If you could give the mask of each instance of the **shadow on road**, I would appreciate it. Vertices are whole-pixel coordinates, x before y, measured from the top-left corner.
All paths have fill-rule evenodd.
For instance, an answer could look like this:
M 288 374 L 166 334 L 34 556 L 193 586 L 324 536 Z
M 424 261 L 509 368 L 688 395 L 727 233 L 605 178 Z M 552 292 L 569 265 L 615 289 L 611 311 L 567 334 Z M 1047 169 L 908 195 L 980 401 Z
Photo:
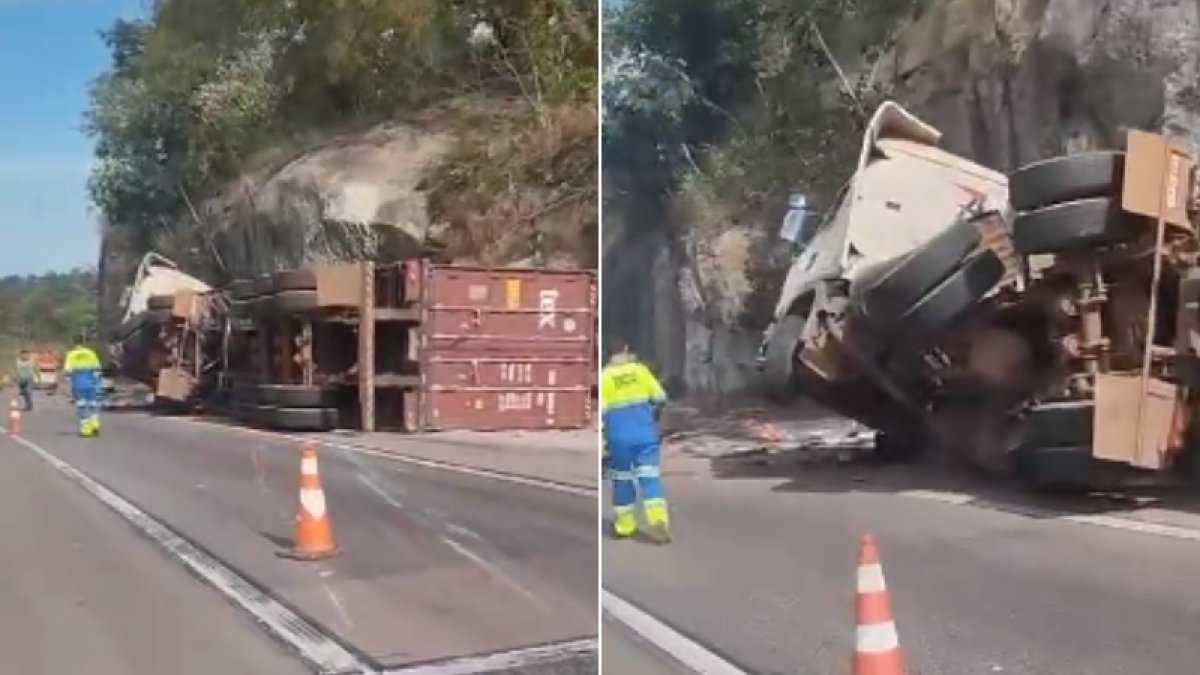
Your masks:
M 936 501 L 978 506 L 1015 513 L 1033 518 L 1056 518 L 1065 515 L 1117 515 L 1136 516 L 1148 510 L 1200 515 L 1200 494 L 1192 487 L 1144 487 L 1105 491 L 1053 490 L 1034 490 L 1009 477 L 983 474 L 960 468 L 949 468 L 931 460 L 909 463 L 893 463 L 876 460 L 866 451 L 847 451 L 835 448 L 809 448 L 780 451 L 752 450 L 708 458 L 713 476 L 719 479 L 759 479 L 780 481 L 770 489 L 775 492 L 824 493 L 875 493 L 926 497 Z

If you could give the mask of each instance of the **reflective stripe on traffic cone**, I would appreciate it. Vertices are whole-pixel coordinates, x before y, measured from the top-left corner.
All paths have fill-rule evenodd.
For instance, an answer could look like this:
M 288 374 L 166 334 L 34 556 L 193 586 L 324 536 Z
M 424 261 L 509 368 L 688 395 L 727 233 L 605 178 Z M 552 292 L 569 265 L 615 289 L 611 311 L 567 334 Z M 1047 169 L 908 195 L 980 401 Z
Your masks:
M 22 432 L 22 424 L 19 404 L 16 400 L 10 401 L 9 429 L 8 429 L 10 434 L 15 435 L 20 435 Z
M 338 552 L 334 542 L 324 494 L 319 477 L 316 453 L 310 444 L 305 444 L 302 454 L 299 504 L 296 520 L 295 540 L 293 549 L 280 553 L 286 557 L 307 560 L 313 560 L 330 557 Z
M 889 598 L 875 542 L 869 534 L 862 538 L 857 573 L 856 622 L 856 645 L 853 664 L 853 675 L 902 675 L 902 661 L 897 631 L 892 615 Z

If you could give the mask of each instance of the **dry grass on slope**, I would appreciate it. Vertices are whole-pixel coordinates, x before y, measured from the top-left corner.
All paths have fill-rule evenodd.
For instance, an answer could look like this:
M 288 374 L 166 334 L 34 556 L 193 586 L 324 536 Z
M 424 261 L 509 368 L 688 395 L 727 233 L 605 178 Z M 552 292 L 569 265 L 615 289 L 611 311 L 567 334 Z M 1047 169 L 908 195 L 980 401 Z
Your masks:
M 493 266 L 518 262 L 555 267 L 570 266 L 597 267 L 598 141 L 597 116 L 595 103 L 579 103 L 545 109 L 539 115 L 521 100 L 498 105 L 494 100 L 487 107 L 459 108 L 454 126 L 460 130 L 457 146 L 425 181 L 436 238 L 446 243 L 448 254 L 458 260 Z

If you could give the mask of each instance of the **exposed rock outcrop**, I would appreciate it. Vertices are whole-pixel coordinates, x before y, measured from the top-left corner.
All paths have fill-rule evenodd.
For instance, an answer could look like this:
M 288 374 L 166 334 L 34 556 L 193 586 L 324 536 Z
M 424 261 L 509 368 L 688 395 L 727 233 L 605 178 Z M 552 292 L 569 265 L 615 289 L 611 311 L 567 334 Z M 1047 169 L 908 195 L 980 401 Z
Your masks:
M 1028 162 L 1069 151 L 1118 147 L 1127 128 L 1160 130 L 1200 152 L 1200 3 L 1195 0 L 937 0 L 902 36 L 882 74 L 894 86 L 895 97 L 944 131 L 943 146 L 994 168 L 1007 171 Z

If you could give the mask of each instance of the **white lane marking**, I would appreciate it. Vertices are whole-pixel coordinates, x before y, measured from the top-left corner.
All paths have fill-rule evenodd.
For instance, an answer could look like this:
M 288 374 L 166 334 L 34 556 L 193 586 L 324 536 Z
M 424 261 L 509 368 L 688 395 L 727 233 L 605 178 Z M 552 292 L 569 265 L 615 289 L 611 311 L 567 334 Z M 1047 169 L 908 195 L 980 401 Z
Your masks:
M 538 665 L 594 656 L 598 653 L 598 642 L 596 638 L 584 638 L 534 647 L 529 647 L 473 657 L 461 657 L 438 662 L 386 670 L 382 675 L 480 675 L 485 673 L 520 672 Z
M 547 480 L 534 477 L 491 470 L 459 464 L 433 460 L 361 446 L 338 442 L 315 436 L 307 437 L 271 431 L 219 424 L 198 419 L 170 417 L 164 418 L 179 423 L 206 426 L 253 435 L 266 436 L 299 443 L 308 442 L 349 452 L 387 459 L 401 463 L 496 480 L 570 494 L 588 498 L 595 498 L 598 492 L 598 488 Z
M 13 441 L 32 451 L 126 520 L 144 535 L 161 546 L 180 563 L 224 595 L 250 615 L 264 628 L 291 648 L 305 660 L 325 672 L 372 674 L 376 672 L 317 627 L 259 590 L 248 581 L 220 562 L 192 545 L 156 519 L 90 477 L 36 444 L 21 437 L 9 436 Z
M 348 628 L 353 629 L 354 625 L 347 611 L 336 594 L 330 586 L 326 584 L 322 584 L 324 590 L 327 596 L 339 614 L 341 619 Z
M 443 524 L 446 528 L 448 530 L 456 535 L 482 542 L 484 541 L 482 536 L 468 528 L 446 520 Z
M 1073 514 L 1027 505 L 1015 505 L 978 498 L 963 494 L 925 490 L 910 490 L 896 493 L 901 496 L 959 506 L 966 506 L 1040 518 L 1095 526 L 1188 541 L 1200 541 L 1200 529 L 1169 525 L 1125 517 L 1100 514 Z
M 601 589 L 603 612 L 621 623 L 692 671 L 706 675 L 747 675 L 744 671 L 687 637 L 605 589 Z
M 460 543 L 447 537 L 441 537 L 443 542 L 462 556 L 475 563 L 487 573 L 536 605 L 544 609 L 545 605 L 537 596 L 500 568 Z
M 401 510 L 405 509 L 404 505 L 383 488 L 377 484 L 364 474 L 360 473 L 356 475 L 358 480 L 370 490 L 391 506 L 397 509 Z
M 257 444 L 252 447 L 251 460 L 254 472 L 255 482 L 260 491 L 266 491 L 265 476 L 265 472 L 263 468 L 259 457 L 260 445 Z

